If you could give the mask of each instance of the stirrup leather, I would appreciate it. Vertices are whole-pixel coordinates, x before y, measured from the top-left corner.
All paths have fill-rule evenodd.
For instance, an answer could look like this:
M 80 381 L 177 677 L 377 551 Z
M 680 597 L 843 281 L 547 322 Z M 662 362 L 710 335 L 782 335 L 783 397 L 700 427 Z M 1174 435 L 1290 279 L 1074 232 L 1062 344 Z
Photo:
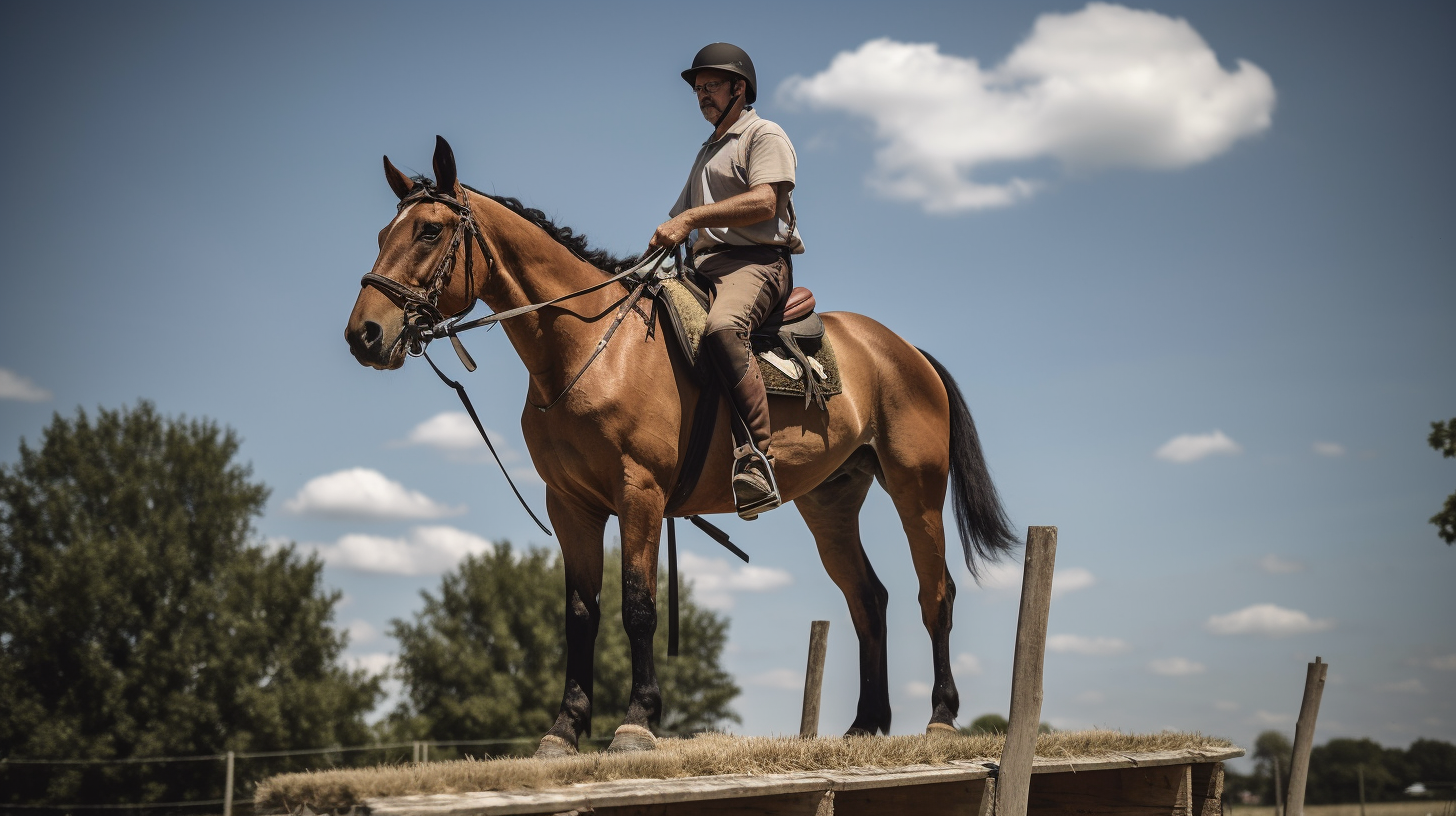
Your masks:
M 751 521 L 757 518 L 760 513 L 779 507 L 782 501 L 772 461 L 750 442 L 734 449 L 733 479 L 730 484 L 733 490 L 736 511 L 741 518 Z M 762 470 L 770 491 L 768 495 L 745 500 L 738 495 L 736 477 L 745 470 L 748 462 L 756 462 Z

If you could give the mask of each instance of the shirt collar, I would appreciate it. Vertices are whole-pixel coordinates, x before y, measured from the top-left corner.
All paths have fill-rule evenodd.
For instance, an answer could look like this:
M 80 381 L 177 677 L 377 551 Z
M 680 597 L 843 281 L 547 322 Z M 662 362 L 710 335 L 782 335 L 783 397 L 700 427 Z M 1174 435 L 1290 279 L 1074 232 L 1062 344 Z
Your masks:
M 747 107 L 741 113 L 738 119 L 729 129 L 719 141 L 726 141 L 729 137 L 740 135 L 750 124 L 758 119 L 756 111 L 752 107 Z M 709 139 L 702 144 L 705 146 L 715 143 L 710 133 Z

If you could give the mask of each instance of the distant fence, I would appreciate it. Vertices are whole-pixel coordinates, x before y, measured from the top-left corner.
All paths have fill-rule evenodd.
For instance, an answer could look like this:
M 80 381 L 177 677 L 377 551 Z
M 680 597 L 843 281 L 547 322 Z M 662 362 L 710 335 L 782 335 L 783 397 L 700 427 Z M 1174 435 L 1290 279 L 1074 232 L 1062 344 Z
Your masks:
M 221 805 L 223 816 L 234 816 L 234 797 L 240 782 L 250 792 L 260 779 L 238 779 L 235 773 L 238 760 L 317 755 L 343 755 L 348 753 L 401 751 L 411 749 L 411 762 L 429 762 L 431 748 L 455 748 L 534 745 L 540 738 L 532 737 L 511 738 L 475 740 L 424 740 L 366 745 L 251 752 L 228 752 L 216 754 L 106 759 L 54 759 L 0 758 L 0 773 L 7 773 L 12 767 L 37 766 L 154 764 L 184 762 L 220 762 L 219 789 L 223 794 L 222 798 L 176 802 L 150 802 L 119 804 L 100 803 L 96 804 L 66 803 L 10 804 L 0 802 L 0 811 L 139 811 L 184 808 L 212 808 Z M 589 744 L 607 744 L 612 737 L 597 738 L 582 738 L 581 742 Z M 239 801 L 251 812 L 251 793 Z

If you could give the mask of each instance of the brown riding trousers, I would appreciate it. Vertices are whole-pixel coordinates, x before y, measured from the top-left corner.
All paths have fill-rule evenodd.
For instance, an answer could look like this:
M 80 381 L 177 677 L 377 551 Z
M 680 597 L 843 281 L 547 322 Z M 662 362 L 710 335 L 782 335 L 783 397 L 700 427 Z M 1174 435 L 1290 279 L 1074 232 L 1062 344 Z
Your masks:
M 702 345 L 722 380 L 754 443 L 764 453 L 768 455 L 771 429 L 766 393 L 760 371 L 753 358 L 750 333 L 761 326 L 792 289 L 792 264 L 780 250 L 764 246 L 745 246 L 714 253 L 698 261 L 697 270 L 707 284 L 711 303 L 707 316 Z M 746 441 L 734 423 L 735 445 L 742 446 Z

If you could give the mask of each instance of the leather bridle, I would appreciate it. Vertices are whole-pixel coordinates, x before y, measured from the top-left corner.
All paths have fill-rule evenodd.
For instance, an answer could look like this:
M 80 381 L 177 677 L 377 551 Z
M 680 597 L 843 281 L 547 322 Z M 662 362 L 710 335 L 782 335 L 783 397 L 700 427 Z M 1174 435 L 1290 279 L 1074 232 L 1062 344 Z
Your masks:
M 420 203 L 438 203 L 454 211 L 458 219 L 447 248 L 423 288 L 409 285 L 371 271 L 362 277 L 361 286 L 373 285 L 404 311 L 405 328 L 397 341 L 406 343 L 406 352 L 412 356 L 422 356 L 431 337 L 446 334 L 435 330 L 456 324 L 473 309 L 475 300 L 474 269 L 474 251 L 477 246 L 486 263 L 488 272 L 494 268 L 495 262 L 469 204 L 469 192 L 463 189 L 460 199 L 422 182 L 415 191 L 399 201 L 397 212 L 402 214 L 408 207 Z M 447 317 L 438 310 L 439 297 L 448 285 L 463 243 L 464 247 L 465 296 L 466 306 L 460 311 Z M 475 367 L 472 360 L 467 366 L 473 371 Z M 458 352 L 464 350 L 456 341 Z

